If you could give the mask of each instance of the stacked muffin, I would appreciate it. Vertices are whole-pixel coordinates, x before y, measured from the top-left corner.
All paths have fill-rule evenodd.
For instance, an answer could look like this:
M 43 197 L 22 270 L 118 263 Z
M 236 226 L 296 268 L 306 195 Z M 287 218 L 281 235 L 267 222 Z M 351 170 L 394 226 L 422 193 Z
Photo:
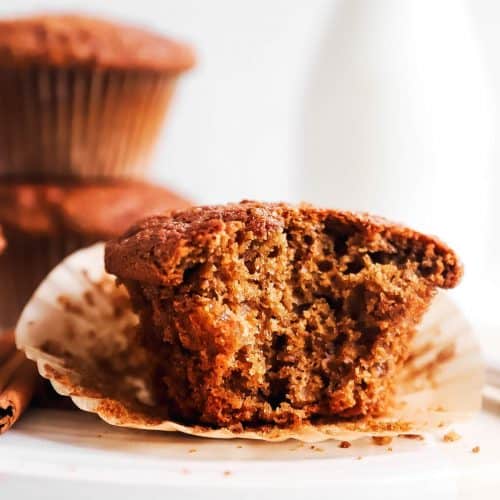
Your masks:
M 64 257 L 76 249 L 120 234 L 136 219 L 166 209 L 187 207 L 187 201 L 165 189 L 145 181 L 150 154 L 155 143 L 179 76 L 194 65 L 193 51 L 186 45 L 140 29 L 93 18 L 64 15 L 49 15 L 0 21 L 0 212 L 0 223 L 8 245 L 0 260 L 0 328 L 13 327 L 26 301 L 47 272 Z

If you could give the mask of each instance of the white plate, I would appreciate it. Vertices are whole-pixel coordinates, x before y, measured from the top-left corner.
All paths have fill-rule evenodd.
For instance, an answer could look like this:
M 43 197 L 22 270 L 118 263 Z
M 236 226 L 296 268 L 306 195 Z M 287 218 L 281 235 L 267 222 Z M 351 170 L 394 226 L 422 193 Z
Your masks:
M 313 446 L 292 441 L 280 443 L 210 440 L 168 433 L 127 430 L 106 425 L 93 415 L 80 412 L 32 410 L 19 424 L 0 439 L 0 498 L 47 498 L 56 499 L 100 497 L 126 499 L 139 497 L 170 499 L 201 498 L 205 499 L 246 498 L 274 499 L 315 498 L 385 499 L 392 498 L 439 500 L 465 498 L 474 493 L 475 498 L 497 498 L 500 485 L 500 406 L 490 403 L 487 411 L 483 411 L 474 421 L 455 427 L 463 439 L 453 443 L 443 443 L 440 438 L 446 431 L 435 437 L 427 436 L 424 442 L 398 438 L 387 446 L 376 446 L 368 440 L 359 441 L 347 449 L 340 449 L 337 442 L 326 442 Z M 470 450 L 477 445 L 482 448 L 476 455 Z

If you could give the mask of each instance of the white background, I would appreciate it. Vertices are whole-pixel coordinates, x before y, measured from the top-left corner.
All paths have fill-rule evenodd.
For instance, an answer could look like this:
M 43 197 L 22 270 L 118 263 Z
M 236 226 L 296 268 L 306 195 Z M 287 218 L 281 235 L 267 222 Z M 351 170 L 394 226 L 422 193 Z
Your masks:
M 495 302 L 478 292 L 478 286 L 493 289 L 500 274 L 497 223 L 500 205 L 495 194 L 499 188 L 500 132 L 497 119 L 500 96 L 500 2 L 493 0 L 465 0 L 463 13 L 455 10 L 462 0 L 217 0 L 111 0 L 51 0 L 39 1 L 18 0 L 0 3 L 0 14 L 7 15 L 43 10 L 76 11 L 107 15 L 147 26 L 190 42 L 197 48 L 198 67 L 182 78 L 156 153 L 151 175 L 201 203 L 235 201 L 245 198 L 272 200 L 310 201 L 341 208 L 371 210 L 440 235 L 461 253 L 467 269 L 462 300 L 476 299 L 474 309 L 494 316 Z M 437 153 L 430 155 L 428 141 L 437 142 Z M 401 91 L 411 98 L 397 101 L 393 96 Z M 430 108 L 427 114 L 421 112 L 421 101 Z M 359 71 L 352 61 L 366 63 Z M 409 38 L 407 28 L 414 30 Z

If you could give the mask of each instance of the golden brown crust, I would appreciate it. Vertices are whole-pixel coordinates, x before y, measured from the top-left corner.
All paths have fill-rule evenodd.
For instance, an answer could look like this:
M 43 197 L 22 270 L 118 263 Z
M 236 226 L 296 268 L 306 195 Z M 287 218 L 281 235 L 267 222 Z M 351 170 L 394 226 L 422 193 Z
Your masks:
M 118 275 L 124 279 L 140 280 L 154 284 L 175 284 L 179 277 L 168 273 L 169 269 L 174 270 L 176 262 L 180 259 L 185 248 L 194 243 L 202 244 L 224 230 L 228 222 L 239 221 L 257 236 L 263 236 L 269 231 L 283 226 L 286 214 L 308 211 L 318 222 L 331 218 L 340 223 L 355 226 L 369 237 L 380 233 L 396 245 L 408 242 L 419 248 L 423 256 L 427 251 L 435 252 L 442 257 L 445 267 L 440 274 L 432 276 L 436 285 L 445 288 L 453 288 L 462 277 L 463 268 L 455 252 L 437 238 L 420 233 L 404 226 L 370 214 L 314 208 L 306 205 L 295 207 L 282 203 L 263 203 L 246 200 L 240 203 L 216 206 L 203 206 L 150 217 L 131 227 L 123 236 L 108 244 L 106 254 L 106 263 L 109 271 Z M 151 259 L 152 254 L 157 261 L 166 263 L 164 269 L 159 269 Z
M 134 221 L 153 213 L 173 209 L 187 207 L 191 204 L 185 199 L 163 187 L 139 181 L 125 181 L 109 183 L 29 183 L 13 181 L 4 181 L 0 186 L 0 221 L 5 227 L 27 235 L 55 235 L 68 232 L 93 240 L 106 239 L 119 235 Z
M 134 70 L 179 73 L 192 67 L 195 62 L 194 51 L 187 45 L 139 28 L 92 17 L 60 14 L 62 15 L 44 15 L 4 20 L 0 21 L 0 67 L 28 67 L 42 65 L 68 68 L 81 67 L 120 70 Z

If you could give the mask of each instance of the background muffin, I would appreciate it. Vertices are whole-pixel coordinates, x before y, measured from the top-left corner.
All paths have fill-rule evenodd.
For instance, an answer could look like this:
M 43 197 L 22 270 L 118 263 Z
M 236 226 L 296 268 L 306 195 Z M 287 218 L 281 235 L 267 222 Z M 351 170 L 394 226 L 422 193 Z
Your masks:
M 136 181 L 125 181 L 110 184 L 76 183 L 58 184 L 50 183 L 3 182 L 0 188 L 0 221 L 9 244 L 4 254 L 0 256 L 0 327 L 9 327 L 14 325 L 24 304 L 44 276 L 68 254 L 84 246 L 119 235 L 134 221 L 146 215 L 174 208 L 188 207 L 189 202 L 166 189 L 152 184 Z
M 186 45 L 137 28 L 88 17 L 64 15 L 41 16 L 0 21 L 0 113 L 0 175 L 26 175 L 39 178 L 73 176 L 87 178 L 126 176 L 131 177 L 142 176 L 176 84 L 178 76 L 195 64 L 192 50 Z

